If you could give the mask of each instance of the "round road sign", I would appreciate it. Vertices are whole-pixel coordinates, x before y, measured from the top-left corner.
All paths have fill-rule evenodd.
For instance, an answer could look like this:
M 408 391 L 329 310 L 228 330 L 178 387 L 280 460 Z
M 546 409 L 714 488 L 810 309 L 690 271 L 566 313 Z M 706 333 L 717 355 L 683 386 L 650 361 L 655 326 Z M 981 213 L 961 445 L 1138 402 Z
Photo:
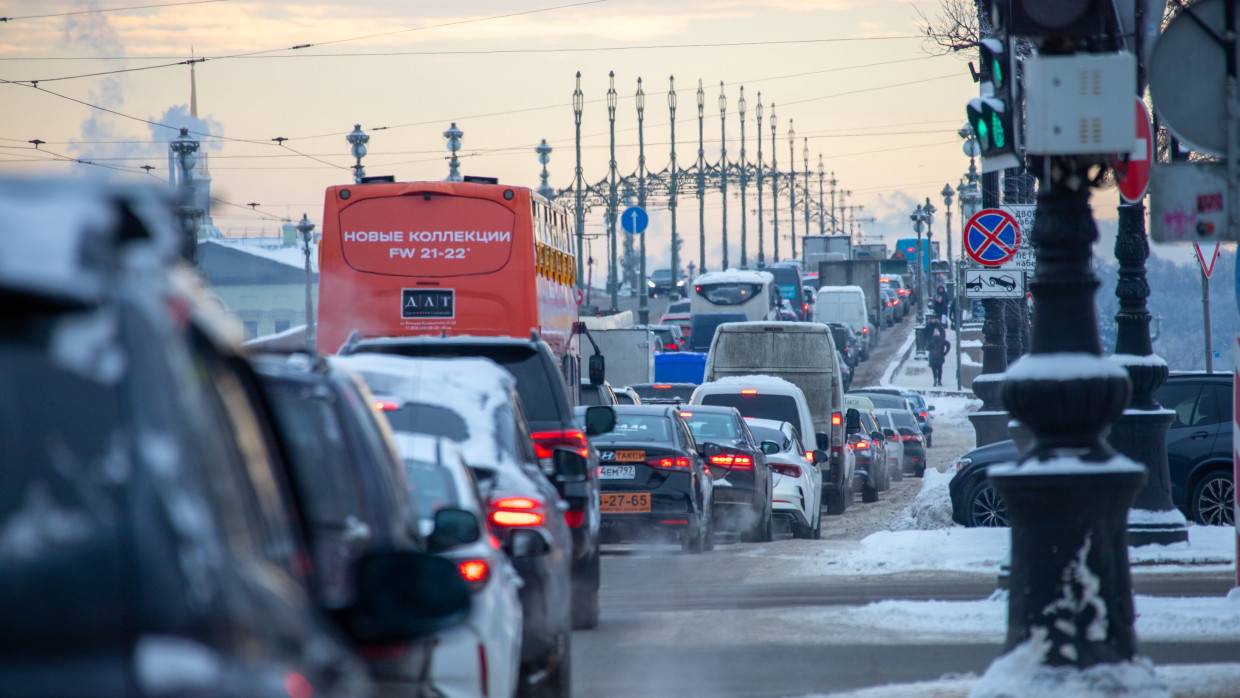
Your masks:
M 982 209 L 970 219 L 963 230 L 963 243 L 966 253 L 977 263 L 987 266 L 999 266 L 1012 259 L 1020 248 L 1021 240 L 1021 233 L 1018 222 L 1008 213 L 1000 209 Z
M 1150 116 L 1143 100 L 1135 97 L 1136 113 L 1136 141 L 1127 161 L 1118 162 L 1115 167 L 1119 192 L 1123 200 L 1129 203 L 1137 203 L 1143 199 L 1149 186 L 1150 172 L 1153 156 L 1153 142 Z
M 620 217 L 621 226 L 625 233 L 632 234 L 640 234 L 644 232 L 648 225 L 649 221 L 649 217 L 645 209 L 637 206 L 631 206 L 624 211 Z
M 1219 156 L 1225 156 L 1228 121 L 1226 110 L 1226 89 L 1227 63 L 1233 59 L 1214 37 L 1224 35 L 1227 0 L 1201 0 L 1193 3 L 1191 12 L 1180 12 L 1166 26 L 1154 45 L 1147 67 L 1150 92 L 1155 108 L 1163 123 L 1182 141 L 1195 150 Z M 1240 52 L 1240 42 L 1232 50 Z

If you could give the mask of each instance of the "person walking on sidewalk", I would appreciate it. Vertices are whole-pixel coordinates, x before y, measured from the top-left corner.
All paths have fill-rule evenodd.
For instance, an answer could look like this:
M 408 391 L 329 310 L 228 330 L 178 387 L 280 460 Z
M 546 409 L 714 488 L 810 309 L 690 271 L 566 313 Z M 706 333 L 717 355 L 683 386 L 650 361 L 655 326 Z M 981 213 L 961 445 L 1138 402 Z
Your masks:
M 942 328 L 936 326 L 931 331 L 927 344 L 928 357 L 933 376 L 933 385 L 937 387 L 943 386 L 942 379 L 943 367 L 947 353 L 951 350 L 951 346 L 946 337 Z

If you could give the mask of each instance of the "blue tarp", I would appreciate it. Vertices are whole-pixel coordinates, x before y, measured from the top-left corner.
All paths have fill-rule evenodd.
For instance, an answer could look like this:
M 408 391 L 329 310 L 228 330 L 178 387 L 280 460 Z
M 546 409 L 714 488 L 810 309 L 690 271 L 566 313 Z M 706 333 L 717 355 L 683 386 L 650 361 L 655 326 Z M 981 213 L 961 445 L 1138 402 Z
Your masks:
M 688 383 L 701 384 L 703 380 L 707 354 L 691 352 L 669 352 L 655 355 L 655 381 L 662 383 Z

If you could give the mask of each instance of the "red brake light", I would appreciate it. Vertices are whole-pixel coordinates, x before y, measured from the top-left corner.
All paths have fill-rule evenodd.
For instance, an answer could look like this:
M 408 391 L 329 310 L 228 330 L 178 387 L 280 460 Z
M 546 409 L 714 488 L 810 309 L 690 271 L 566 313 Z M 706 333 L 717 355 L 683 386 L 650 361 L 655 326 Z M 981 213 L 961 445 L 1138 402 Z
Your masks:
M 860 450 L 867 449 L 871 447 L 871 443 L 867 440 L 860 440 L 850 445 L 855 450 Z
M 680 470 L 688 470 L 691 466 L 691 462 L 689 458 L 684 456 L 676 457 L 665 456 L 663 457 L 654 457 L 647 460 L 649 466 L 661 469 Z
M 919 411 L 919 415 L 923 418 L 928 418 L 928 411 Z
M 802 306 L 802 310 L 805 314 L 809 312 L 809 304 L 807 303 L 803 303 Z
M 799 466 L 790 464 L 778 463 L 772 463 L 771 468 L 779 474 L 791 477 L 801 477 L 801 472 Z
M 585 519 L 585 510 L 576 509 L 578 510 L 572 509 L 565 511 L 566 524 L 571 528 L 580 528 L 583 526 Z
M 902 442 L 909 443 L 920 443 L 920 437 L 914 434 L 902 434 L 900 438 Z
M 672 388 L 672 384 L 653 384 L 652 387 L 653 389 L 662 390 L 667 390 Z
M 754 396 L 758 394 L 758 390 L 754 388 L 745 388 L 740 391 L 741 396 Z
M 732 469 L 749 470 L 753 468 L 753 460 L 750 456 L 743 454 L 718 454 L 710 457 L 710 464 L 717 465 Z
M 866 326 L 861 329 L 862 334 L 868 334 L 870 330 L 868 326 Z
M 478 559 L 462 561 L 458 563 L 458 569 L 461 576 L 472 588 L 476 589 L 484 585 L 489 578 L 490 572 L 488 563 L 484 560 Z
M 831 420 L 831 426 L 838 426 L 842 425 L 843 421 L 843 417 L 841 413 L 837 411 L 832 413 Z
M 289 698 L 313 698 L 315 692 L 313 684 L 302 674 L 294 671 L 285 674 L 283 680 L 283 687 Z
M 674 350 L 678 349 L 678 345 L 676 343 L 673 342 L 664 344 L 664 350 Z
M 814 450 L 807 450 L 804 455 L 806 461 L 812 464 L 814 460 Z
M 688 419 L 693 417 L 693 412 L 683 411 L 679 412 L 679 416 L 684 419 Z
M 584 432 L 578 429 L 533 432 L 530 436 L 533 441 L 536 456 L 541 459 L 548 459 L 552 457 L 553 449 L 558 446 L 565 446 L 576 449 L 583 457 L 589 457 L 588 441 Z
M 394 411 L 400 408 L 399 404 L 393 401 L 387 400 L 376 400 L 374 404 L 375 409 L 383 412 L 390 411 Z
M 521 527 L 540 526 L 545 520 L 542 502 L 529 497 L 505 497 L 492 502 L 489 520 L 492 524 L 502 527 Z

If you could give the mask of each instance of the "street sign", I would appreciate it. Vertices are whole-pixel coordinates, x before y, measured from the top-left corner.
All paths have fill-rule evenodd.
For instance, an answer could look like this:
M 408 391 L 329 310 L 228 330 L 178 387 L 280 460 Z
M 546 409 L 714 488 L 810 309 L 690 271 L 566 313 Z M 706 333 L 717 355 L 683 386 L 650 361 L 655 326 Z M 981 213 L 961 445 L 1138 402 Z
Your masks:
M 1194 242 L 1195 251 L 1203 273 L 1206 279 L 1210 279 L 1219 255 L 1220 247 L 1219 243 L 1214 244 L 1213 252 L 1209 263 L 1206 262 L 1200 243 Z
M 1020 234 L 1020 246 L 1015 256 L 1009 261 L 1001 266 L 1004 268 L 1017 269 L 1033 272 L 1035 268 L 1035 254 L 1030 240 L 1036 215 L 1037 204 L 1005 204 L 1000 207 L 1016 220 Z
M 646 229 L 649 222 L 649 217 L 647 212 L 642 208 L 637 206 L 633 206 L 626 209 L 621 216 L 621 225 L 624 232 L 630 234 L 642 234 Z
M 1225 0 L 1201 0 L 1192 4 L 1192 10 L 1179 12 L 1167 25 L 1154 46 L 1148 67 L 1148 77 L 1151 95 L 1156 111 L 1165 125 L 1191 149 L 1219 156 L 1225 156 L 1229 120 L 1226 107 L 1226 81 L 1228 56 L 1215 37 L 1225 34 Z
M 1150 116 L 1143 100 L 1139 97 L 1135 99 L 1136 113 L 1136 141 L 1127 161 L 1118 162 L 1115 166 L 1119 192 L 1123 200 L 1129 203 L 1137 203 L 1143 199 L 1149 186 L 1150 171 L 1154 151 Z
M 1009 213 L 1000 209 L 983 209 L 973 216 L 963 228 L 963 244 L 967 255 L 976 262 L 985 266 L 998 266 L 1010 260 L 1016 255 L 1021 243 L 1021 234 L 1018 223 Z
M 964 272 L 966 297 L 970 299 L 1020 298 L 1025 297 L 1024 272 L 1019 270 L 999 269 L 966 269 Z
M 1178 161 L 1156 164 L 1151 170 L 1150 203 L 1150 236 L 1156 242 L 1233 241 L 1237 239 L 1228 227 L 1227 183 L 1226 164 L 1221 162 Z

